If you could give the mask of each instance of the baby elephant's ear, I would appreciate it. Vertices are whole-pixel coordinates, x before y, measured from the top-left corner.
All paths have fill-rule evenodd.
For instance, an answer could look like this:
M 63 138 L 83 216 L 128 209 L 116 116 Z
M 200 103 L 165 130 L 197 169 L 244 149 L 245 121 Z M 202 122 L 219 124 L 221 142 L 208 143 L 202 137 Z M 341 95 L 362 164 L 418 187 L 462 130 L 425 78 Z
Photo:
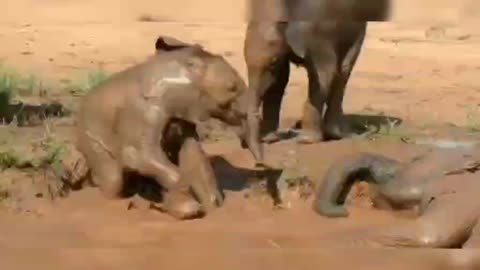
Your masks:
M 160 51 L 171 51 L 188 47 L 192 47 L 192 44 L 189 44 L 168 36 L 159 36 L 155 44 L 155 48 L 157 52 Z

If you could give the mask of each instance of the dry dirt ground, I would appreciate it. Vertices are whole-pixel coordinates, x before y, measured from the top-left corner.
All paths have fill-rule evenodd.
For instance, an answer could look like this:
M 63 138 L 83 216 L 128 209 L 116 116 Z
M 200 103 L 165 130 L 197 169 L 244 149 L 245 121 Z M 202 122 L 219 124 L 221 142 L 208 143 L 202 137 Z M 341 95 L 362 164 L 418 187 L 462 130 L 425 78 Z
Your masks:
M 351 203 L 351 216 L 347 219 L 328 220 L 315 215 L 310 209 L 311 197 L 303 201 L 295 191 L 284 194 L 283 209 L 273 209 L 272 199 L 245 187 L 246 177 L 252 162 L 247 152 L 240 149 L 238 141 L 226 140 L 205 143 L 205 148 L 212 157 L 219 178 L 226 190 L 226 201 L 224 206 L 203 219 L 179 222 L 157 211 L 139 208 L 127 210 L 130 200 L 108 201 L 102 198 L 97 190 L 90 188 L 71 193 L 64 199 L 51 200 L 46 196 L 20 202 L 22 214 L 4 210 L 0 212 L 1 269 L 119 269 L 171 267 L 175 269 L 258 269 L 268 267 L 280 269 L 348 268 L 373 269 L 422 269 L 431 262 L 426 258 L 446 258 L 447 251 L 428 251 L 352 249 L 319 240 L 355 228 L 394 223 L 404 217 L 371 209 L 367 201 L 358 196 Z M 400 140 L 419 137 L 466 138 L 473 141 L 480 126 L 480 40 L 479 19 L 474 17 L 480 5 L 471 1 L 460 21 L 451 7 L 456 7 L 455 1 L 404 1 L 399 4 L 398 22 L 371 23 L 363 50 L 348 86 L 344 108 L 357 122 L 375 125 L 382 118 L 380 140 L 348 140 L 298 147 L 291 139 L 267 147 L 267 155 L 271 162 L 288 166 L 293 173 L 307 175 L 316 185 L 327 168 L 337 157 L 360 150 L 384 153 L 399 159 L 406 159 L 422 151 L 423 147 L 406 144 Z M 149 0 L 129 1 L 125 0 L 3 0 L 4 13 L 0 18 L 0 60 L 23 73 L 32 73 L 43 81 L 48 94 L 46 100 L 60 100 L 74 110 L 77 98 L 65 91 L 65 85 L 97 68 L 101 68 L 111 73 L 137 63 L 153 52 L 155 38 L 161 34 L 174 36 L 186 41 L 200 43 L 211 51 L 222 54 L 245 77 L 246 71 L 242 51 L 245 26 L 243 1 L 197 0 L 159 1 Z M 71 140 L 72 122 L 66 120 L 33 127 L 0 126 L 0 138 L 2 146 L 32 149 L 48 135 L 67 141 Z M 291 77 L 282 111 L 282 127 L 288 128 L 299 118 L 307 84 L 305 71 L 295 68 Z M 48 177 L 38 172 L 9 169 L 0 173 L 0 181 L 34 182 Z M 460 260 L 466 252 L 451 255 Z M 396 120 L 402 123 L 399 127 L 392 127 Z M 35 95 L 23 99 L 38 100 Z

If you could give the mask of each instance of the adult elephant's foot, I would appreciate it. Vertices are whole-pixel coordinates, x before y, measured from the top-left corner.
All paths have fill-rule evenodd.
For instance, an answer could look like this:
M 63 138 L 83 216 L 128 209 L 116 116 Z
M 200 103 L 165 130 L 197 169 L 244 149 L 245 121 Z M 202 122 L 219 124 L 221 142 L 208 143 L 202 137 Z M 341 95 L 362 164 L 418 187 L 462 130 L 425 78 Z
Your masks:
M 329 123 L 328 122 L 325 126 L 325 138 L 331 140 L 338 140 L 342 139 L 355 137 L 356 134 L 353 129 L 346 120 L 340 120 Z
M 280 141 L 280 137 L 278 133 L 279 132 L 273 131 L 275 132 L 270 132 L 263 136 L 261 140 L 262 140 L 263 143 L 265 143 L 269 144 L 274 143 Z
M 297 139 L 297 143 L 302 144 L 313 144 L 317 143 L 322 142 L 324 138 L 323 137 L 322 133 L 319 131 L 310 130 L 302 129 L 299 134 Z
M 190 219 L 200 217 L 205 213 L 202 210 L 201 206 L 188 192 L 171 190 L 164 193 L 163 204 L 163 209 L 170 215 L 177 219 Z

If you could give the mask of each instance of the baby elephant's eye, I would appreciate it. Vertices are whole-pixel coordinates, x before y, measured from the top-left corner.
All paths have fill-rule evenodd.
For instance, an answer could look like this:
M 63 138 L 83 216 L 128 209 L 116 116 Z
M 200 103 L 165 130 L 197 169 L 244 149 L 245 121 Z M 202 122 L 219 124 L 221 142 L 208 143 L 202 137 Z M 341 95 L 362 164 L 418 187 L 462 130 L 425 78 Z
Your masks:
M 236 92 L 237 90 L 237 86 L 235 84 L 231 86 L 227 89 L 231 92 Z
M 231 105 L 228 101 L 227 103 L 223 103 L 219 105 L 219 108 L 222 110 L 229 110 L 231 106 Z

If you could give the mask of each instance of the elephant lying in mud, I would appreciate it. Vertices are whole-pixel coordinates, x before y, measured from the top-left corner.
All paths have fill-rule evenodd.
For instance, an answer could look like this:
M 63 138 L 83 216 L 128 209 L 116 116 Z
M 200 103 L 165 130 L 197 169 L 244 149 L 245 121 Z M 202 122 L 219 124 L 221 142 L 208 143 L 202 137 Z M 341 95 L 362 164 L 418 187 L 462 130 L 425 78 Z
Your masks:
M 384 21 L 388 16 L 389 0 L 369 0 L 368 6 L 365 1 L 356 6 L 359 1 L 303 0 L 265 0 L 250 2 L 250 18 L 244 43 L 244 55 L 248 71 L 249 94 L 248 101 L 248 126 L 251 130 L 247 143 L 255 150 L 254 154 L 259 160 L 263 158 L 262 142 L 270 143 L 279 140 L 278 130 L 281 103 L 290 74 L 290 62 L 305 68 L 308 75 L 308 99 L 304 104 L 302 120 L 302 129 L 298 138 L 299 143 L 315 143 L 328 139 L 339 139 L 350 136 L 352 132 L 344 122 L 342 105 L 345 89 L 364 42 L 368 20 Z M 262 113 L 258 111 L 263 102 Z
M 135 172 L 154 179 L 165 190 L 163 197 L 165 210 L 171 215 L 178 218 L 188 218 L 196 216 L 204 210 L 189 192 L 191 186 L 205 208 L 220 203 L 222 199 L 219 194 L 210 164 L 199 146 L 195 129 L 196 125 L 213 117 L 231 125 L 239 126 L 247 119 L 240 105 L 241 98 L 246 89 L 246 85 L 233 67 L 222 57 L 206 51 L 201 46 L 188 44 L 170 37 L 160 36 L 156 43 L 156 53 L 143 63 L 129 68 L 115 75 L 85 96 L 81 104 L 78 117 L 77 144 L 78 150 L 85 156 L 86 162 L 91 171 L 92 179 L 106 197 L 117 198 L 123 195 L 125 183 L 123 172 Z M 197 167 L 196 173 L 184 171 L 193 166 Z M 194 164 L 188 160 L 190 156 L 196 156 Z
M 362 232 L 362 239 L 370 243 L 375 243 L 386 246 L 423 247 L 437 248 L 472 247 L 480 247 L 480 241 L 478 221 L 480 213 L 480 203 L 478 197 L 480 186 L 478 175 L 473 173 L 480 168 L 480 148 L 470 148 L 469 149 L 435 150 L 404 163 L 377 154 L 361 153 L 347 157 L 337 162 L 329 168 L 324 182 L 318 187 L 313 205 L 314 210 L 321 215 L 331 217 L 346 217 L 348 213 L 343 205 L 346 196 L 354 181 L 360 179 L 365 179 L 373 189 L 372 200 L 376 208 L 391 209 L 408 209 L 414 206 L 419 206 L 419 216 L 412 220 L 408 220 L 401 224 L 367 233 Z

